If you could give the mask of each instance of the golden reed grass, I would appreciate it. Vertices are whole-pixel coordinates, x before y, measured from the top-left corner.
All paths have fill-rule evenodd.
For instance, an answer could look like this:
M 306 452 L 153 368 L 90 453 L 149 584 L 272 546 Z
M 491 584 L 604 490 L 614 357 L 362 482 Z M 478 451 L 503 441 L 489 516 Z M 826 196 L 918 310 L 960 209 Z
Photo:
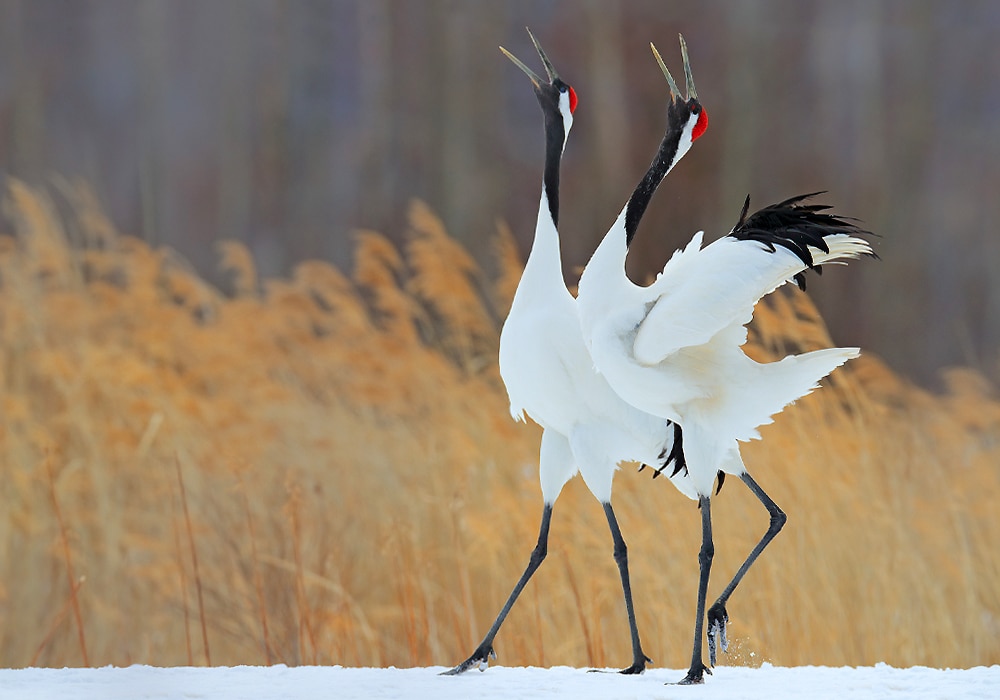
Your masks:
M 0 482 L 4 506 L 0 515 L 0 657 L 2 665 L 235 664 L 451 665 L 465 658 L 488 626 L 526 562 L 541 511 L 536 462 L 538 429 L 512 423 L 496 366 L 498 330 L 520 270 L 510 233 L 501 230 L 496 246 L 497 275 L 487 276 L 424 205 L 414 203 L 403 249 L 376 232 L 359 232 L 352 275 L 319 261 L 303 262 L 289 279 L 259 279 L 248 251 L 236 242 L 219 246 L 227 282 L 221 291 L 202 280 L 177 255 L 116 233 L 85 188 L 65 185 L 44 193 L 13 181 L 6 192 L 0 246 Z M 945 394 L 931 395 L 897 376 L 872 356 L 863 356 L 784 414 L 744 454 L 753 472 L 789 515 L 789 523 L 731 601 L 731 664 L 872 664 L 962 666 L 1000 662 L 1000 489 L 1000 406 L 993 388 L 971 370 L 952 370 Z M 555 510 L 549 557 L 514 610 L 496 644 L 504 664 L 625 665 L 630 642 L 603 512 L 578 480 L 569 483 Z M 700 536 L 698 510 L 667 483 L 626 467 L 616 480 L 615 500 L 631 555 L 632 581 L 643 645 L 659 665 L 682 668 L 688 661 Z M 832 343 L 808 298 L 794 290 L 773 295 L 759 308 L 750 339 L 754 353 L 770 355 Z M 716 498 L 716 593 L 766 527 L 766 512 L 736 481 Z

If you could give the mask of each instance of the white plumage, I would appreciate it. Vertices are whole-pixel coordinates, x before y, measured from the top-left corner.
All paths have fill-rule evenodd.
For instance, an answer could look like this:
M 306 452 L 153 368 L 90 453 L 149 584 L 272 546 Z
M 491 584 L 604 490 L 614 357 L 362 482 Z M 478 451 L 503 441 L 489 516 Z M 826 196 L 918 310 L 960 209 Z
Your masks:
M 759 242 L 725 236 L 702 249 L 700 231 L 686 248 L 676 252 L 650 287 L 634 286 L 624 274 L 625 232 L 616 225 L 589 262 L 581 279 L 579 301 L 583 331 L 595 364 L 623 399 L 641 410 L 677 422 L 684 430 L 684 455 L 693 491 L 681 479 L 674 482 L 691 497 L 710 495 L 718 471 L 741 475 L 744 470 L 735 442 L 759 438 L 757 427 L 771 422 L 771 416 L 817 387 L 817 381 L 860 352 L 855 348 L 834 348 L 786 357 L 779 362 L 757 363 L 740 349 L 747 339 L 745 324 L 751 320 L 755 302 L 807 268 L 794 253 L 780 246 L 771 252 Z M 840 233 L 825 237 L 830 252 L 810 247 L 814 265 L 847 260 L 871 252 L 866 240 Z
M 585 345 L 577 303 L 563 280 L 558 231 L 558 183 L 560 159 L 572 121 L 576 93 L 560 79 L 536 41 L 534 42 L 550 79 L 544 82 L 516 58 L 504 51 L 531 79 L 546 121 L 546 162 L 534 241 L 500 338 L 500 371 L 510 399 L 511 414 L 519 421 L 529 417 L 543 428 L 539 458 L 540 481 L 544 505 L 538 543 L 524 573 L 487 635 L 469 658 L 448 673 L 458 674 L 476 666 L 484 670 L 492 653 L 492 641 L 524 585 L 545 557 L 551 510 L 565 483 L 579 471 L 592 494 L 602 503 L 614 541 L 614 556 L 620 572 L 632 639 L 633 663 L 622 673 L 641 673 L 649 660 L 643 653 L 635 621 L 627 564 L 627 550 L 610 503 L 613 477 L 620 461 L 638 461 L 663 468 L 673 456 L 673 426 L 661 418 L 643 412 L 623 400 L 597 371 Z
M 682 99 L 668 70 L 653 49 L 670 86 L 667 131 L 651 167 L 589 261 L 580 280 L 578 302 L 584 336 L 595 365 L 622 398 L 643 411 L 674 422 L 682 428 L 684 471 L 671 480 L 683 493 L 698 500 L 702 512 L 703 544 L 699 558 L 701 573 L 692 665 L 683 683 L 701 683 L 705 671 L 701 651 L 706 590 L 713 551 L 709 502 L 717 479 L 737 474 L 768 508 L 772 525 L 708 613 L 710 662 L 714 665 L 717 640 L 725 650 L 726 601 L 750 566 L 782 526 L 786 517 L 747 473 L 739 451 L 739 442 L 760 437 L 756 429 L 792 402 L 816 388 L 820 379 L 859 353 L 858 348 L 835 348 L 786 357 L 779 362 L 757 363 L 740 348 L 747 340 L 746 328 L 758 300 L 788 281 L 802 281 L 805 270 L 872 254 L 868 243 L 854 234 L 862 232 L 847 221 L 825 212 L 827 207 L 805 203 L 810 194 L 784 201 L 746 217 L 749 198 L 732 233 L 704 247 L 700 231 L 684 249 L 673 254 L 652 286 L 639 287 L 624 274 L 627 249 L 656 186 L 703 131 L 708 121 L 694 91 L 686 49 L 681 39 L 689 97 Z

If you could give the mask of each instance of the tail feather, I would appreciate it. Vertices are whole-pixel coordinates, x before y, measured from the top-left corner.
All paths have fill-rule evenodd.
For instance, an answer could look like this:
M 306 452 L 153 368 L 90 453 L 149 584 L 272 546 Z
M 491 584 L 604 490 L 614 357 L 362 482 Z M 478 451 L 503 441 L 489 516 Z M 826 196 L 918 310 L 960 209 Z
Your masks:
M 786 357 L 780 361 L 759 365 L 755 380 L 745 383 L 741 397 L 729 404 L 741 412 L 742 416 L 732 415 L 733 425 L 742 423 L 737 440 L 758 439 L 757 427 L 771 423 L 772 417 L 800 398 L 810 393 L 819 386 L 819 381 L 848 361 L 859 356 L 860 348 L 829 348 Z

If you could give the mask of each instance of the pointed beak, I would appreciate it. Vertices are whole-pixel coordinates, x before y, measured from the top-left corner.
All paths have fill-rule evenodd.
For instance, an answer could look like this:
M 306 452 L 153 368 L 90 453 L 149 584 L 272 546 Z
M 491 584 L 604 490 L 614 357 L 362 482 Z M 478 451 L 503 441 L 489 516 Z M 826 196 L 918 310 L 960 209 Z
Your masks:
M 682 35 L 679 35 L 686 83 L 687 99 L 697 99 L 697 94 L 690 66 L 686 43 Z
M 526 29 L 545 67 L 550 83 L 555 81 L 559 77 L 558 74 L 547 57 L 540 45 L 529 29 Z
M 535 73 L 522 62 L 501 46 L 500 49 L 502 53 L 506 56 L 529 77 L 535 87 L 539 87 L 541 80 Z
M 673 99 L 680 96 L 679 90 L 675 81 L 665 64 L 661 56 L 653 43 L 651 41 L 650 47 L 668 83 L 671 99 Z
M 685 75 L 686 87 L 687 96 L 683 99 L 697 99 L 697 94 L 689 62 L 686 44 L 682 36 L 679 35 Z M 655 58 L 661 69 L 668 83 L 671 99 L 680 98 L 680 92 L 676 83 L 655 46 L 651 42 L 650 46 Z
M 549 83 L 554 82 L 559 76 L 538 42 L 531 32 L 527 30 L 530 37 L 542 61 L 549 79 Z M 530 78 L 535 87 L 539 87 L 541 83 L 545 82 L 533 71 L 522 62 L 501 46 L 499 50 L 506 56 Z

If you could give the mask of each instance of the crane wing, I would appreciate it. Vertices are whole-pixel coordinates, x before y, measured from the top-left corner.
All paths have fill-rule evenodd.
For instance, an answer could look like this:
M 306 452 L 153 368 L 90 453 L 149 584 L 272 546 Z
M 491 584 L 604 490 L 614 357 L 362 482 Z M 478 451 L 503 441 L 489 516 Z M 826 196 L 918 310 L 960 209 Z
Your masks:
M 684 250 L 674 254 L 654 284 L 649 287 L 648 310 L 637 330 L 633 347 L 634 359 L 643 364 L 657 364 L 680 349 L 707 343 L 713 336 L 731 326 L 743 326 L 751 320 L 755 304 L 762 297 L 788 281 L 794 280 L 804 287 L 803 272 L 821 264 L 871 254 L 869 243 L 850 234 L 865 233 L 849 222 L 824 212 L 826 206 L 802 204 L 810 195 L 803 195 L 765 208 L 747 217 L 748 197 L 738 223 L 731 233 L 700 250 L 701 236 L 697 235 Z M 746 330 L 730 339 L 742 344 L 746 339 Z
M 633 347 L 634 358 L 641 364 L 656 365 L 680 349 L 705 344 L 721 331 L 735 324 L 742 326 L 751 320 L 756 302 L 800 270 L 801 264 L 795 256 L 787 251 L 770 252 L 758 243 L 737 240 L 726 237 L 718 240 L 687 259 L 685 268 L 665 269 L 651 290 L 657 288 L 659 292 L 637 331 Z M 745 331 L 735 340 L 740 344 L 746 341 Z

